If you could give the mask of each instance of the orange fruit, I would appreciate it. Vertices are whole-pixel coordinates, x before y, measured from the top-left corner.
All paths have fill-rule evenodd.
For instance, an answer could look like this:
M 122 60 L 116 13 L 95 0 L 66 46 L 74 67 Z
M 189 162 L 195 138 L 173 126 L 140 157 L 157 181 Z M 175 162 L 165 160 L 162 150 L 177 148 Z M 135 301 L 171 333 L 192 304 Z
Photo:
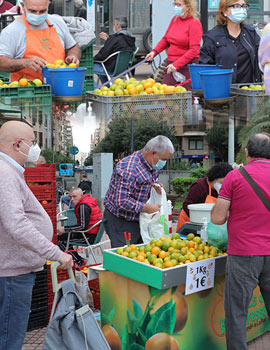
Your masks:
M 159 247 L 153 247 L 152 250 L 152 254 L 157 255 L 155 256 L 159 255 L 159 254 L 161 250 Z
M 151 94 L 153 91 L 154 90 L 150 87 L 149 87 L 145 89 L 145 91 L 147 94 Z
M 151 88 L 152 87 L 152 83 L 150 82 L 145 82 L 143 85 L 143 86 L 146 91 L 147 88 Z
M 191 240 L 191 241 L 188 242 L 188 247 L 190 248 L 194 248 L 195 244 L 195 242 Z
M 145 345 L 145 350 L 154 350 L 152 349 L 159 350 L 163 350 L 167 349 L 174 350 L 178 350 L 179 348 L 179 346 L 175 338 L 167 333 L 156 333 L 148 339 Z
M 21 78 L 19 81 L 19 85 L 22 86 L 27 86 L 28 84 L 28 80 L 24 78 Z
M 40 202 L 42 203 L 41 204 L 45 205 L 49 203 L 45 200 L 44 200 Z
M 78 66 L 74 63 L 71 63 L 67 66 L 70 68 L 74 68 Z
M 133 244 L 129 246 L 131 250 L 136 250 L 137 248 L 138 247 L 134 244 Z
M 141 262 L 143 262 L 145 259 L 143 255 L 139 254 L 137 257 L 137 260 Z
M 120 350 L 121 348 L 121 340 L 119 335 L 115 329 L 110 325 L 107 324 L 102 327 L 102 331 L 105 337 L 111 348 L 111 349 Z

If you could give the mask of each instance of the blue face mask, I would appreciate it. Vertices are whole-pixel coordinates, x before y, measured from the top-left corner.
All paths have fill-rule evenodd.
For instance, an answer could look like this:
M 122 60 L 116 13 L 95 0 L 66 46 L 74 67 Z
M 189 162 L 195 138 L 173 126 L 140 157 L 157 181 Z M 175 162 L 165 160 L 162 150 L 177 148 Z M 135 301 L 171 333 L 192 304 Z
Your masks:
M 38 15 L 26 12 L 26 18 L 27 22 L 34 26 L 37 26 L 43 24 L 46 20 L 48 16 L 48 13 L 42 14 L 43 15 Z
M 158 162 L 154 165 L 152 165 L 153 169 L 158 170 L 159 170 L 163 169 L 166 164 L 166 160 L 158 160 Z
M 178 6 L 174 6 L 174 11 L 176 16 L 178 16 L 182 17 L 183 16 L 182 7 Z
M 246 19 L 247 17 L 247 10 L 242 8 L 240 9 L 232 9 L 231 12 L 231 16 L 229 18 L 232 22 L 236 23 L 240 23 Z

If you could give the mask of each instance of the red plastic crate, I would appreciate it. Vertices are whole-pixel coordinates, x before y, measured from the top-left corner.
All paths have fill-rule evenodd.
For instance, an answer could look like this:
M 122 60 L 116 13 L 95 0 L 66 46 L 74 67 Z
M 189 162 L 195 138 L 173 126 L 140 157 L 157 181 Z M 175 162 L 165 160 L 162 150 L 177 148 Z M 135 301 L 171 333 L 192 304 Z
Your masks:
M 55 193 L 56 191 L 56 182 L 54 181 L 50 181 L 52 182 L 27 182 L 27 184 L 31 190 L 34 194 L 45 193 Z
M 56 199 L 54 200 L 41 200 L 40 203 L 47 212 L 48 208 L 50 211 L 51 209 L 54 210 L 54 208 L 56 212 Z M 47 203 L 44 202 L 47 201 Z
M 99 310 L 100 310 L 100 294 L 93 291 L 91 291 L 93 298 L 94 303 L 94 307 Z
M 25 170 L 24 174 L 26 182 L 49 182 L 56 181 L 56 168 L 55 164 L 40 164 L 39 166 L 33 167 L 26 167 Z
M 99 278 L 98 278 L 96 279 L 95 279 L 88 281 L 89 288 L 95 291 L 99 292 L 100 290 L 99 282 Z

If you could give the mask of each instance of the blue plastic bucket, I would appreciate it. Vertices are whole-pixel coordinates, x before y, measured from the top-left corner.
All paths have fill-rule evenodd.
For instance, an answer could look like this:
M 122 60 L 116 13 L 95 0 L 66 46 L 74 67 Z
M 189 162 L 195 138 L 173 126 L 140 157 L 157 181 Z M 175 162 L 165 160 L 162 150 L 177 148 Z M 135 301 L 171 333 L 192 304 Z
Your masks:
M 48 84 L 51 85 L 52 94 L 54 94 L 54 90 L 52 85 L 49 73 L 48 67 L 42 67 L 43 80 L 44 84 Z
M 221 69 L 219 70 L 210 70 L 202 72 L 199 72 L 202 87 L 205 100 L 206 99 L 211 99 L 226 98 L 230 96 L 230 89 L 232 77 L 233 69 Z
M 48 69 L 55 96 L 61 97 L 78 96 L 82 96 L 84 81 L 87 68 L 78 67 L 76 68 L 66 68 Z
M 194 64 L 188 64 L 189 68 L 192 86 L 192 89 L 196 90 L 200 90 L 202 89 L 200 79 L 199 72 L 202 71 L 211 70 L 220 69 L 224 66 L 220 65 L 214 65 L 198 64 L 192 63 Z

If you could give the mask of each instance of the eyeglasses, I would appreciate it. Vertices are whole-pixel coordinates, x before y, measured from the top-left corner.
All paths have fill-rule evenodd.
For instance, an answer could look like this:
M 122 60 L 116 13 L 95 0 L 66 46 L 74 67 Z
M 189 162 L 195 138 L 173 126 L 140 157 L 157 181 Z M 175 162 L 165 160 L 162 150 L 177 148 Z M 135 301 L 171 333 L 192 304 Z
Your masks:
M 23 138 L 20 139 L 22 140 L 26 140 L 32 142 L 33 145 L 35 146 L 38 142 L 38 140 L 36 139 L 32 140 Z
M 231 7 L 235 9 L 241 9 L 239 8 L 248 9 L 249 7 L 249 5 L 247 4 L 241 4 L 243 5 L 236 3 L 228 6 L 230 8 Z

